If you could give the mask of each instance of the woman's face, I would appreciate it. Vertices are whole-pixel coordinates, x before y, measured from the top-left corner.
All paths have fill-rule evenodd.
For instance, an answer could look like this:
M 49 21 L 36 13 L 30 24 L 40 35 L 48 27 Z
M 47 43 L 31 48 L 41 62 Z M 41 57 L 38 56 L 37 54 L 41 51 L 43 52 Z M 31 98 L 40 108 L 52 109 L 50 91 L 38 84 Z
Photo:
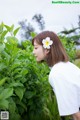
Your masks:
M 43 60 L 45 60 L 46 56 L 47 56 L 48 50 L 47 49 L 43 49 L 43 46 L 38 44 L 34 39 L 34 48 L 33 53 L 36 58 L 36 61 L 39 62 Z

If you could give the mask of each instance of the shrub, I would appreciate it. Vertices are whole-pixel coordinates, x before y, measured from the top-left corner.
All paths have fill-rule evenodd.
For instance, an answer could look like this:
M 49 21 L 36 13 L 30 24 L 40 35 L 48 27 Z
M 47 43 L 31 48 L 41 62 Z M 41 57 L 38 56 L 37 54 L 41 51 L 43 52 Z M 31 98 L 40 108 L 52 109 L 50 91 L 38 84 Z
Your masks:
M 3 22 L 0 26 L 0 94 L 0 110 L 8 110 L 10 114 L 10 120 L 60 120 L 60 118 L 57 107 L 56 99 L 54 94 L 48 82 L 48 79 L 49 69 L 47 65 L 45 63 L 37 64 L 33 55 L 32 54 L 33 46 L 32 48 L 31 41 L 28 40 L 23 42 L 21 46 L 18 43 L 18 39 L 15 37 L 19 29 L 20 28 L 18 28 L 14 30 L 14 25 L 10 26 L 4 25 Z M 68 46 L 67 42 L 64 41 L 64 44 L 69 54 L 70 54 L 71 60 L 73 59 L 74 51 L 72 48 L 74 44 L 70 44 L 70 46 Z M 9 35 L 7 37 L 7 33 L 11 35 Z M 71 54 L 71 50 L 73 51 Z M 65 119 L 68 120 L 68 119 L 69 118 Z M 69 51 L 70 49 L 70 53 Z
M 60 36 L 60 38 L 64 46 L 64 48 L 65 48 L 67 53 L 69 57 L 69 59 L 72 63 L 75 59 L 76 55 L 76 50 L 74 41 L 70 40 L 72 41 L 68 41 L 69 38 L 65 36 Z
M 47 78 L 49 70 L 47 66 L 43 63 L 41 64 L 37 64 L 32 54 L 32 49 L 33 49 L 30 41 L 28 41 L 28 40 L 22 43 L 24 49 L 22 49 L 19 47 L 18 46 L 18 41 L 14 34 L 11 34 L 11 36 L 6 37 L 6 34 L 2 35 L 6 30 L 2 29 L 1 33 L 0 34 L 0 93 L 1 91 L 0 98 L 0 109 L 3 110 L 8 110 L 10 114 L 10 120 L 23 120 L 21 119 L 27 120 L 25 119 L 32 120 L 42 119 L 46 120 L 50 118 L 45 112 L 46 100 L 50 91 L 50 86 L 49 86 Z M 7 31 L 6 33 L 10 32 L 13 26 L 9 27 L 10 26 L 6 26 L 7 29 Z M 4 24 L 0 24 L 2 25 L 0 26 L 4 28 L 5 26 Z M 4 38 L 6 40 L 6 44 L 4 40 Z M 14 30 L 13 33 L 15 33 Z

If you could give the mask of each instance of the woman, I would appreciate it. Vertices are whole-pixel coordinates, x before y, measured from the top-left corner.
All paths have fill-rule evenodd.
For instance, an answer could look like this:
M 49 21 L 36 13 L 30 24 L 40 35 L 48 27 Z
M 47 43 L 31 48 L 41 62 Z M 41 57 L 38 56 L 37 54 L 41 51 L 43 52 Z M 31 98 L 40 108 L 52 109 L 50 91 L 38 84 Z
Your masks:
M 69 61 L 68 57 L 64 48 L 60 40 L 56 34 L 54 32 L 50 31 L 45 31 L 39 34 L 35 37 L 33 38 L 32 43 L 34 47 L 33 53 L 36 58 L 37 62 L 46 61 L 49 66 L 51 70 L 49 76 L 49 81 L 55 93 L 57 99 L 58 107 L 60 115 L 61 116 L 63 116 L 72 115 L 72 116 L 74 120 L 80 120 L 80 110 L 79 112 L 80 104 L 80 69 L 72 63 L 70 62 Z

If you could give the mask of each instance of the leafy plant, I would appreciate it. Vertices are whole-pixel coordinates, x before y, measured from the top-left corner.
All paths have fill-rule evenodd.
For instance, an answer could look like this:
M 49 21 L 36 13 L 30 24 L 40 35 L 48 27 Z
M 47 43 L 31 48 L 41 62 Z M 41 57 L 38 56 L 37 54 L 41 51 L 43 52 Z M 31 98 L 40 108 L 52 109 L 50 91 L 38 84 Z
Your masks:
M 0 58 L 0 92 L 1 90 L 0 99 L 0 109 L 3 110 L 8 110 L 10 113 L 10 120 L 14 120 L 14 119 L 18 120 L 22 120 L 22 119 L 26 120 L 27 119 L 32 120 L 41 119 L 44 115 L 45 117 L 44 110 L 44 104 L 46 103 L 46 99 L 48 95 L 50 87 L 48 83 L 47 76 L 48 71 L 49 71 L 48 67 L 44 64 L 38 65 L 35 60 L 33 55 L 32 54 L 32 49 L 33 49 L 30 41 L 28 41 L 28 40 L 22 43 L 24 49 L 18 47 L 18 41 L 16 37 L 13 35 L 17 34 L 14 31 L 13 26 L 10 27 L 6 25 L 2 24 L 1 23 L 1 27 L 4 26 L 0 35 L 2 36 L 4 29 L 7 29 L 7 33 L 9 32 L 11 33 L 10 35 L 12 36 L 5 36 L 8 34 L 4 35 L 2 40 L 1 38 L 0 41 L 1 41 Z M 5 44 L 4 38 L 6 41 L 6 43 Z M 18 29 L 15 30 L 18 31 Z M 15 34 L 13 34 L 14 32 Z M 46 72 L 45 70 L 46 68 Z M 40 116 L 42 117 L 39 117 Z
M 37 64 L 34 57 L 32 53 L 33 48 L 31 42 L 32 41 L 27 40 L 22 42 L 21 47 L 18 43 L 18 39 L 16 37 L 17 31 L 18 33 L 19 28 L 16 28 L 14 31 L 14 25 L 10 26 L 8 26 L 3 23 L 0 26 L 0 94 L 0 110 L 8 110 L 10 114 L 10 120 L 60 120 L 60 118 L 57 107 L 56 99 L 54 94 L 48 82 L 48 79 L 49 69 L 47 65 L 45 63 Z M 71 46 L 68 46 L 68 44 L 64 42 L 65 48 L 67 45 L 67 49 L 71 50 L 73 46 L 71 43 Z M 36 34 L 32 33 L 33 36 Z M 65 118 L 68 120 L 69 120 L 69 118 Z M 73 55 L 70 54 L 71 56 L 72 57 Z M 71 58 L 72 61 L 73 58 Z
M 65 36 L 59 36 L 61 40 L 66 51 L 68 55 L 71 62 L 73 62 L 75 60 L 76 54 L 76 50 L 74 41 L 69 41 L 68 43 L 68 40 L 69 38 Z

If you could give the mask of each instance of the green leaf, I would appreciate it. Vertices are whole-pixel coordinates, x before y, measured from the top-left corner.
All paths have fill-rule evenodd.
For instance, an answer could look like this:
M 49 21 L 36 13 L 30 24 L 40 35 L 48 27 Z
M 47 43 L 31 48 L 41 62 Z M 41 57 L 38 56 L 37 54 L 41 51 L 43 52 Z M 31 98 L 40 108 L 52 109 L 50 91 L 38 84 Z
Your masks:
M 0 65 L 0 71 L 1 71 L 7 67 L 4 63 L 5 62 L 1 62 Z
M 4 56 L 7 63 L 8 64 L 11 58 L 11 57 L 7 52 L 3 51 L 2 53 Z M 4 61 L 3 62 L 4 64 Z
M 21 64 L 22 63 L 18 60 L 17 60 L 12 64 L 11 69 L 12 70 L 20 66 Z
M 14 24 L 12 24 L 10 28 L 10 32 L 12 32 L 14 28 Z
M 7 100 L 2 99 L 4 100 L 0 100 L 0 109 L 8 109 L 9 101 Z
M 21 99 L 19 100 L 22 100 L 25 89 L 26 88 L 17 87 L 16 89 L 15 87 L 15 91 L 16 95 Z
M 9 97 L 13 95 L 13 88 L 7 88 L 3 90 L 0 95 L 0 100 L 9 98 Z
M 11 113 L 10 120 L 21 120 L 21 117 L 19 113 L 17 112 L 14 112 L 12 115 Z
M 23 69 L 21 68 L 16 68 L 13 73 L 13 74 L 18 73 Z M 19 74 L 18 74 L 19 76 L 21 75 Z
M 12 84 L 11 82 L 9 86 L 12 87 L 19 87 L 17 86 L 22 87 L 23 87 L 23 84 L 19 82 L 13 82 Z
M 6 29 L 10 32 L 11 27 L 7 25 L 4 25 Z
M 22 103 L 24 102 L 19 100 L 18 103 L 21 107 L 22 109 L 23 107 L 25 111 L 27 111 L 27 107 L 25 103 Z
M 0 86 L 2 86 L 5 82 L 7 78 L 6 76 L 5 78 L 1 79 L 0 82 Z
M 9 110 L 12 115 L 15 111 L 16 109 L 16 102 L 12 99 L 14 98 L 10 98 L 9 101 Z
M 4 23 L 2 22 L 0 25 L 0 35 L 3 31 Z
M 18 79 L 22 78 L 22 75 L 20 74 L 17 75 L 14 74 L 12 74 L 16 76 L 13 78 Z
M 5 46 L 5 44 L 0 44 L 0 52 L 2 52 L 4 50 Z
M 35 32 L 31 32 L 31 36 L 34 37 L 36 36 L 36 33 Z
M 29 100 L 30 99 L 35 95 L 36 95 L 36 91 L 26 91 L 26 96 Z
M 18 41 L 19 40 L 15 37 L 9 36 L 6 38 L 10 44 L 12 44 L 17 45 Z
M 28 72 L 28 70 L 27 69 L 23 69 L 22 71 L 22 75 L 26 75 Z
M 7 25 L 4 25 L 6 29 L 10 32 L 12 32 L 14 28 L 14 24 L 12 25 L 11 26 L 11 27 Z
M 2 38 L 6 37 L 4 36 L 9 32 L 6 30 L 4 31 L 3 32 L 1 36 Z
M 14 30 L 14 32 L 13 33 L 15 37 L 18 31 L 19 31 L 20 27 L 18 27 L 18 28 Z

